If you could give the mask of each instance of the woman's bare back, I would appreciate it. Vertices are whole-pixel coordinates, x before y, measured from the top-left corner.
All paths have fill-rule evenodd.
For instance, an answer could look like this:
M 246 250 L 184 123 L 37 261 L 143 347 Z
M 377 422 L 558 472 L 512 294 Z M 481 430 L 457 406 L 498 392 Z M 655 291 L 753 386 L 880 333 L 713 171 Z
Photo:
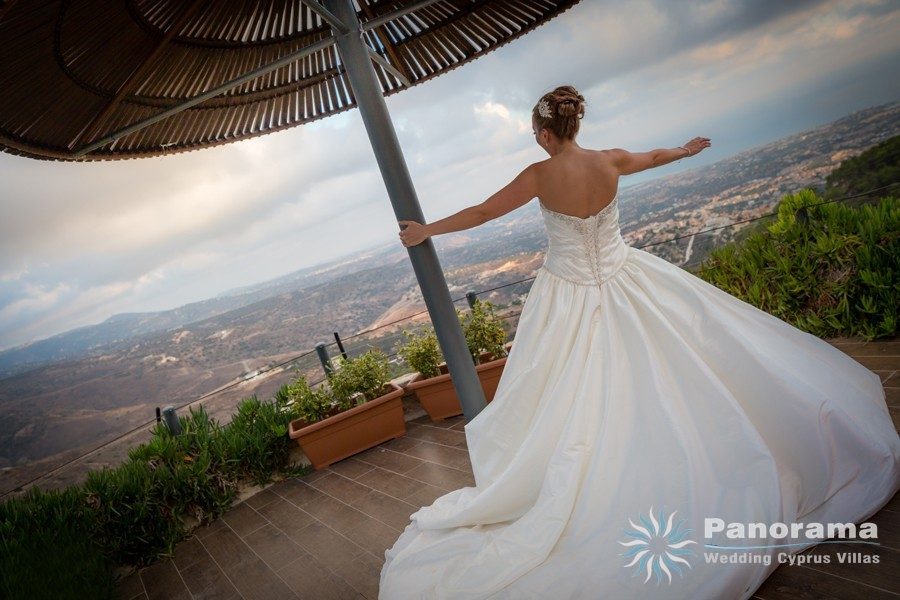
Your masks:
M 581 218 L 587 218 L 598 213 L 613 201 L 617 193 L 619 173 L 607 151 L 578 148 L 573 148 L 538 163 L 537 177 L 538 197 L 545 207 L 553 211 Z

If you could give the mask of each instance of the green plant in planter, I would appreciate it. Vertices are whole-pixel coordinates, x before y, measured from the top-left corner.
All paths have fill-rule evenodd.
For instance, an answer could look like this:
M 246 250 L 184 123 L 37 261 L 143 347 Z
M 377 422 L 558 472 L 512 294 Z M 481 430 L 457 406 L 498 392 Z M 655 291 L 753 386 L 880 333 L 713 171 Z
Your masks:
M 338 358 L 338 369 L 329 376 L 329 384 L 334 397 L 342 411 L 364 403 L 383 395 L 385 385 L 390 381 L 390 360 L 380 349 L 374 348 L 361 355 L 350 359 Z
M 276 399 L 283 402 L 293 414 L 301 418 L 308 423 L 313 423 L 324 419 L 329 416 L 337 404 L 336 400 L 331 390 L 324 385 L 312 389 L 305 376 L 301 375 L 292 383 L 283 387 L 276 395 Z
M 485 352 L 489 352 L 495 360 L 507 355 L 504 345 L 506 341 L 506 333 L 503 320 L 496 316 L 493 304 L 489 301 L 483 301 L 476 298 L 470 311 L 464 314 L 457 308 L 457 314 L 460 319 L 468 349 L 475 363 L 480 364 L 480 355 Z
M 435 332 L 430 326 L 420 333 L 413 333 L 409 331 L 402 331 L 407 341 L 399 348 L 398 352 L 405 361 L 411 368 L 420 373 L 422 378 L 430 378 L 440 374 L 439 365 L 442 360 L 442 355 Z

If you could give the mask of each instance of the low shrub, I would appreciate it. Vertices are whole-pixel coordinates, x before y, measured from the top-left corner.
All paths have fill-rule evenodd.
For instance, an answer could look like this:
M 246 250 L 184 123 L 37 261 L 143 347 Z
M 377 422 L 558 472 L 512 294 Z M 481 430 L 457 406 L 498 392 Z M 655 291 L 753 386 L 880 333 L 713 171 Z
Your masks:
M 22 497 L 15 497 L 0 503 L 0 598 L 58 598 L 64 600 L 80 600 L 84 598 L 113 598 L 117 583 L 113 574 L 117 564 L 92 535 L 94 514 L 88 508 L 83 490 L 78 487 L 46 491 L 31 487 Z
M 760 226 L 741 241 L 714 250 L 696 272 L 699 277 L 805 331 L 821 337 L 860 336 L 868 340 L 896 334 L 900 283 L 900 207 L 895 197 L 883 198 L 876 204 L 854 207 L 839 203 L 821 204 L 824 200 L 808 189 L 784 197 L 778 207 L 777 219 L 772 224 Z
M 115 467 L 88 472 L 85 483 L 58 491 L 29 490 L 0 504 L 0 596 L 7 598 L 56 597 L 61 598 L 114 597 L 116 566 L 144 566 L 172 553 L 176 544 L 189 534 L 185 526 L 192 518 L 204 523 L 216 518 L 231 507 L 241 483 L 265 484 L 275 475 L 298 476 L 308 472 L 308 467 L 290 464 L 291 441 L 287 435 L 287 425 L 296 414 L 277 397 L 268 403 L 254 396 L 242 399 L 231 422 L 221 427 L 202 407 L 179 417 L 182 433 L 175 437 L 162 422 L 153 427 L 150 441 L 130 450 L 126 461 Z
M 238 410 L 225 430 L 222 438 L 228 450 L 222 454 L 227 457 L 232 477 L 250 480 L 260 485 L 270 482 L 273 474 L 282 471 L 287 474 L 294 472 L 288 464 L 292 442 L 287 435 L 289 422 L 295 416 L 289 412 L 282 411 L 277 403 L 260 401 L 255 395 L 241 401 Z
M 86 502 L 92 515 L 91 534 L 118 564 L 142 566 L 151 562 L 158 555 L 171 552 L 183 535 L 180 517 L 184 507 L 182 501 L 183 491 L 175 486 L 176 475 L 166 463 L 154 461 L 129 460 L 118 467 L 89 472 L 84 487 Z

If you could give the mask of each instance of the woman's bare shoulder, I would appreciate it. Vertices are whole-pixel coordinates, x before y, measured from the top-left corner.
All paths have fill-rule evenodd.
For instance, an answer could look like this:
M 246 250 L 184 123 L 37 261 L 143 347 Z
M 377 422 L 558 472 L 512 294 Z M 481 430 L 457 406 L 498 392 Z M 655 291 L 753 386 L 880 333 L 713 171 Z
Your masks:
M 602 167 L 615 168 L 619 165 L 628 152 L 620 148 L 608 148 L 602 149 L 594 150 L 597 165 Z
M 608 160 L 612 159 L 616 154 L 623 152 L 622 148 L 606 148 L 604 149 L 597 149 L 592 151 L 599 157 Z

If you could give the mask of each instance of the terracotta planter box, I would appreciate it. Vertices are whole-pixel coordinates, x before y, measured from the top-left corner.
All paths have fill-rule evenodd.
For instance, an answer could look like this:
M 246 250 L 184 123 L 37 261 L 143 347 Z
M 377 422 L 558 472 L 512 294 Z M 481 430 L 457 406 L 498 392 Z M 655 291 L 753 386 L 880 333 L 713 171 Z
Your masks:
M 415 394 L 416 398 L 428 414 L 432 421 L 439 421 L 452 416 L 462 414 L 462 409 L 456 393 L 449 372 L 422 380 L 420 373 L 416 379 L 407 384 L 407 389 Z
M 289 425 L 289 436 L 297 442 L 317 471 L 333 463 L 368 449 L 391 439 L 405 435 L 406 429 L 401 397 L 404 393 L 404 389 L 391 382 L 386 387 L 387 393 L 363 404 L 308 425 L 303 418 L 292 420 Z
M 446 418 L 462 414 L 462 409 L 445 362 L 438 366 L 442 374 L 426 379 L 421 379 L 421 375 L 407 385 L 407 389 L 413 392 L 420 403 L 433 421 L 440 421 Z M 507 356 L 480 364 L 475 367 L 484 392 L 486 401 L 490 402 L 495 395 Z M 481 360 L 491 357 L 488 355 L 482 355 Z
M 475 366 L 488 403 L 493 399 L 499 384 L 502 373 L 508 357 L 505 357 Z

